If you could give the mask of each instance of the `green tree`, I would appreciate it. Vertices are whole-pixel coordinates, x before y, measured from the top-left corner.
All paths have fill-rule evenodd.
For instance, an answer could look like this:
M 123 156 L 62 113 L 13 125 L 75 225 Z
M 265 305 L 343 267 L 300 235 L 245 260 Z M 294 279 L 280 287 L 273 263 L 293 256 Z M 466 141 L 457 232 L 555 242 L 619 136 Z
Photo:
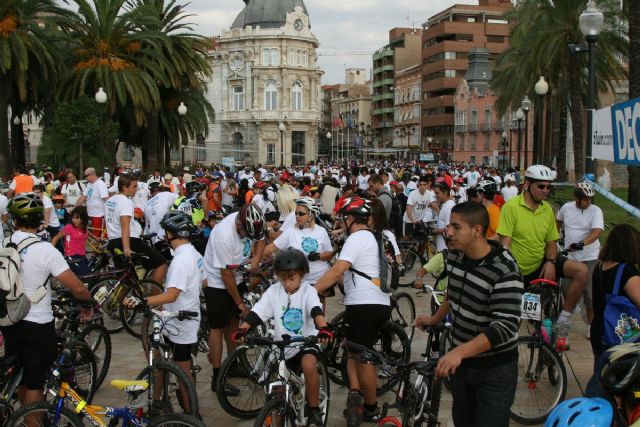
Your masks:
M 39 92 L 43 82 L 51 82 L 55 81 L 56 62 L 54 51 L 48 42 L 50 38 L 49 28 L 57 28 L 58 18 L 65 12 L 56 5 L 54 0 L 1 0 L 0 5 L 0 174 L 7 175 L 11 166 L 8 127 L 8 105 L 12 105 L 16 113 L 21 114 L 23 109 L 32 108 L 36 101 L 46 95 Z M 21 132 L 15 134 L 14 139 L 22 139 Z M 18 149 L 13 152 L 25 151 Z
M 640 97 L 640 2 L 636 0 L 626 2 L 626 8 L 628 19 L 628 35 L 630 43 L 629 70 L 629 95 L 630 99 Z M 628 169 L 629 176 L 628 183 L 628 200 L 630 204 L 640 208 L 640 168 L 629 166 Z
M 511 32 L 510 47 L 498 57 L 491 86 L 500 95 L 497 104 L 498 111 L 502 114 L 511 106 L 518 107 L 525 94 L 535 100 L 534 86 L 540 76 L 544 76 L 549 83 L 556 111 L 567 112 L 571 115 L 576 175 L 581 177 L 584 172 L 584 134 L 583 129 L 587 82 L 586 55 L 571 54 L 568 48 L 569 44 L 584 42 L 584 37 L 579 28 L 579 17 L 586 6 L 587 0 L 521 0 L 515 8 L 504 15 L 508 20 L 515 23 Z M 612 82 L 626 78 L 627 72 L 618 59 L 621 55 L 627 58 L 629 50 L 623 14 L 620 9 L 620 2 L 615 0 L 601 0 L 597 2 L 605 17 L 605 26 L 599 37 L 597 45 L 596 64 L 599 90 L 611 89 Z M 560 153 L 566 152 L 564 132 L 561 132 L 558 144 Z M 560 158 L 558 164 L 564 166 Z

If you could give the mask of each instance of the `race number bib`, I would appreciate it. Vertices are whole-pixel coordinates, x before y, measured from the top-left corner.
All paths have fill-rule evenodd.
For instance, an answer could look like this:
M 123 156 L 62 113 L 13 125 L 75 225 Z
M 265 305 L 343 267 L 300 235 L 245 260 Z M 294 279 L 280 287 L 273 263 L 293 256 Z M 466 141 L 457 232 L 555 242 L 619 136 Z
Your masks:
M 541 320 L 541 310 L 540 295 L 532 293 L 524 293 L 522 297 L 522 303 L 521 318 L 525 319 L 534 320 L 538 321 Z

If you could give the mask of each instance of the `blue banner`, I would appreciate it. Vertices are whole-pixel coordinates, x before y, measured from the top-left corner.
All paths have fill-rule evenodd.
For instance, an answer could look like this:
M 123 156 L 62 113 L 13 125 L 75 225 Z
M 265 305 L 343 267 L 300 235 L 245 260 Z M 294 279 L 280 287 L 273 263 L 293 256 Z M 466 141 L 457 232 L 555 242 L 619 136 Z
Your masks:
M 640 209 L 636 208 L 625 201 L 611 192 L 601 187 L 601 186 L 590 180 L 586 176 L 582 178 L 591 184 L 597 192 L 598 192 L 602 195 L 626 211 L 631 215 L 640 218 Z
M 614 159 L 615 163 L 640 166 L 640 98 L 636 98 L 623 103 L 616 104 L 611 107 L 611 116 L 613 131 L 613 137 Z

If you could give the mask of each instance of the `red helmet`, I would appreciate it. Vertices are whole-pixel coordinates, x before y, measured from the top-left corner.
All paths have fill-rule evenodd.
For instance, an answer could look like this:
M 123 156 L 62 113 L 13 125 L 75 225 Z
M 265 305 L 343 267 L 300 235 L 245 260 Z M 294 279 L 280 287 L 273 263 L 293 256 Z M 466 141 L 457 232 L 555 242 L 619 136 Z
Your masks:
M 362 198 L 357 196 L 345 199 L 343 204 L 341 208 L 339 209 L 339 213 L 343 215 L 348 215 L 366 217 L 370 216 L 372 212 L 372 207 L 371 202 L 367 199 Z
M 255 205 L 251 204 L 246 204 L 238 214 L 240 222 L 249 237 L 254 240 L 258 240 L 263 237 L 265 220 L 264 215 L 261 209 Z
M 255 188 L 258 189 L 262 190 L 266 188 L 266 183 L 261 181 L 259 181 L 255 183 Z

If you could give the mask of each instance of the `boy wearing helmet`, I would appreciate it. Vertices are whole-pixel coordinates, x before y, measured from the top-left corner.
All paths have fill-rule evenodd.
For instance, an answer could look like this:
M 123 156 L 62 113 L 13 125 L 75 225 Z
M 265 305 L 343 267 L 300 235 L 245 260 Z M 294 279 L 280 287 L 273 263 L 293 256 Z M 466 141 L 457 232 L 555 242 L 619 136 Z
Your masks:
M 555 325 L 554 335 L 557 351 L 569 350 L 568 335 L 572 314 L 583 292 L 587 278 L 587 269 L 585 265 L 558 255 L 557 250 L 558 231 L 553 210 L 546 200 L 553 180 L 551 170 L 544 165 L 532 165 L 525 171 L 525 185 L 522 193 L 508 201 L 502 208 L 497 232 L 502 245 L 511 251 L 523 275 L 525 287 L 529 285 L 530 281 L 540 277 L 550 280 L 556 280 L 563 277 L 571 280 L 565 293 L 564 305 Z
M 586 307 L 588 328 L 587 337 L 589 337 L 590 326 L 594 316 L 592 298 L 592 274 L 597 264 L 600 251 L 600 245 L 599 238 L 604 228 L 603 211 L 592 203 L 595 192 L 591 184 L 585 181 L 577 184 L 574 190 L 575 202 L 569 202 L 563 205 L 556 215 L 557 229 L 564 229 L 564 249 L 569 249 L 568 259 L 584 263 L 588 270 L 584 294 L 584 303 Z
M 228 267 L 229 265 L 246 263 L 252 257 L 252 240 L 257 240 L 256 255 L 253 259 L 257 260 L 264 250 L 262 238 L 264 234 L 265 220 L 263 213 L 257 206 L 248 203 L 240 211 L 227 216 L 213 228 L 207 244 L 204 258 L 207 281 L 207 286 L 204 290 L 207 308 L 210 331 L 209 336 L 209 360 L 213 368 L 211 390 L 216 391 L 216 382 L 222 360 L 223 344 L 223 336 L 227 344 L 227 352 L 231 352 L 235 346 L 230 339 L 230 334 L 237 326 L 240 318 L 246 317 L 249 313 L 249 309 L 244 303 L 239 285 L 242 279 L 241 275 Z M 227 384 L 223 392 L 227 395 L 237 396 L 240 391 Z
M 145 223 L 144 234 L 151 234 L 156 233 L 156 236 L 152 240 L 154 244 L 161 240 L 164 240 L 165 232 L 160 223 L 165 214 L 169 211 L 177 199 L 177 195 L 169 191 L 168 187 L 164 186 L 159 182 L 154 181 L 148 184 L 151 197 L 146 204 L 144 211 L 145 213 Z
M 274 271 L 280 281 L 270 286 L 233 335 L 234 341 L 241 341 L 249 330 L 264 323 L 270 319 L 274 321 L 274 339 L 279 340 L 286 334 L 292 337 L 308 336 L 317 336 L 320 343 L 325 343 L 333 339 L 333 334 L 328 328 L 322 307 L 316 290 L 302 279 L 309 273 L 309 265 L 305 254 L 296 249 L 290 248 L 278 253 L 273 264 Z M 310 346 L 302 349 L 294 347 L 287 348 L 285 355 L 287 367 L 297 372 L 304 374 L 307 403 L 309 407 L 307 426 L 314 427 L 321 427 L 325 425 L 324 418 L 328 414 L 323 414 L 320 408 L 320 380 L 317 368 L 318 347 Z

